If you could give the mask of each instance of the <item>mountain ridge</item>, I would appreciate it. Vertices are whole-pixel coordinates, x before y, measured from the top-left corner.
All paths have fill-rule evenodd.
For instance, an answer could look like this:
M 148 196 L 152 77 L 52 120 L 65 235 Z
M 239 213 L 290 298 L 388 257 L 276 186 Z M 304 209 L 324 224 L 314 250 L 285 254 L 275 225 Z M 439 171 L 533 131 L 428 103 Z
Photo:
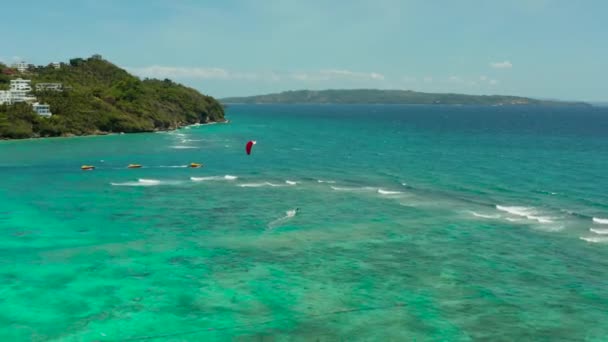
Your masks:
M 219 100 L 226 104 L 235 104 L 239 103 L 246 104 L 440 104 L 463 105 L 543 105 L 570 106 L 574 105 L 589 106 L 586 102 L 575 102 L 544 100 L 518 96 L 496 95 L 471 95 L 451 93 L 434 93 L 418 92 L 410 90 L 355 89 L 329 89 L 325 90 L 295 90 L 261 95 L 238 97 L 228 97 Z

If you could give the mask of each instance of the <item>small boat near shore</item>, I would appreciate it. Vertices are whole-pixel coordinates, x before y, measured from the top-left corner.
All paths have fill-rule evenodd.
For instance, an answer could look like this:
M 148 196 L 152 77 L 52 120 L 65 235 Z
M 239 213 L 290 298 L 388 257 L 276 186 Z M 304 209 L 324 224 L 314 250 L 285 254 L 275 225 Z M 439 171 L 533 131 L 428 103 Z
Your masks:
M 199 163 L 190 163 L 189 166 L 191 168 L 199 168 L 203 166 L 203 164 Z
M 139 164 L 130 164 L 126 167 L 130 169 L 140 168 L 143 166 Z
M 81 170 L 86 171 L 94 170 L 95 168 L 95 166 L 89 165 L 82 165 L 81 168 Z

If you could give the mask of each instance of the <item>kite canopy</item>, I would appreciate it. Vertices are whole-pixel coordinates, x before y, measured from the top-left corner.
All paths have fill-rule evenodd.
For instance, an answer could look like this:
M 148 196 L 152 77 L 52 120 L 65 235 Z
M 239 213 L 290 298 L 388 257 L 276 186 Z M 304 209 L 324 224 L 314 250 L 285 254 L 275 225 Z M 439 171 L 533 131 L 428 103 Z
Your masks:
M 247 155 L 250 155 L 251 153 L 252 148 L 257 142 L 252 140 L 252 141 L 247 142 L 246 147 L 246 151 Z

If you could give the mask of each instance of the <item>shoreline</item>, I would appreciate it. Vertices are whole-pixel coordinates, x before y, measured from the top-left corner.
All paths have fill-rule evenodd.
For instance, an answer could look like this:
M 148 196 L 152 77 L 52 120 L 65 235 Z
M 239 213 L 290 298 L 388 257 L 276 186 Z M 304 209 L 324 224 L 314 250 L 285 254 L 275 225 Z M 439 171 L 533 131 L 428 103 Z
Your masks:
M 225 119 L 222 121 L 213 121 L 202 123 L 197 123 L 179 126 L 175 128 L 163 129 L 156 129 L 151 131 L 131 132 L 105 132 L 101 131 L 89 134 L 77 135 L 70 134 L 70 135 L 55 136 L 49 137 L 32 137 L 20 139 L 0 138 L 0 145 L 4 142 L 15 141 L 33 141 L 37 140 L 58 139 L 70 139 L 75 138 L 96 137 L 105 136 L 128 135 L 135 134 L 156 133 L 160 133 L 176 131 L 188 127 L 194 127 L 210 125 L 217 124 L 229 124 L 231 120 Z

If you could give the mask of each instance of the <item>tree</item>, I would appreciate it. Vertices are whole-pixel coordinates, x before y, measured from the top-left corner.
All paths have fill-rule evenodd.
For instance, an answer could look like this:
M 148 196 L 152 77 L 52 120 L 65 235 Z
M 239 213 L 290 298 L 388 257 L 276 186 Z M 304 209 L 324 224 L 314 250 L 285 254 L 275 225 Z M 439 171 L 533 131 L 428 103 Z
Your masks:
M 84 59 L 80 58 L 73 58 L 75 59 L 70 59 L 70 65 L 73 66 L 80 66 L 84 64 Z

